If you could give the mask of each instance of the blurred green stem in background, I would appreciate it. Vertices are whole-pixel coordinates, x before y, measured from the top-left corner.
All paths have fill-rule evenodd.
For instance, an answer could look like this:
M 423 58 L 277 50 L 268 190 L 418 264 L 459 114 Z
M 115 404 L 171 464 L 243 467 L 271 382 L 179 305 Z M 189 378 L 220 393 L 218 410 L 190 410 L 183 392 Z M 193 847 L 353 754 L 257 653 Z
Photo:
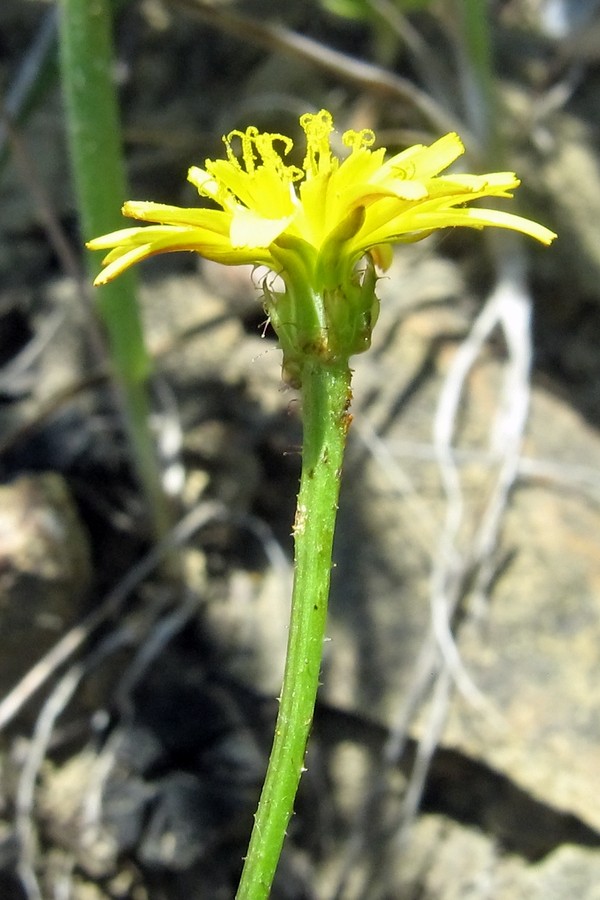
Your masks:
M 127 195 L 118 107 L 114 78 L 111 3 L 107 0 L 60 0 L 59 13 L 60 68 L 66 107 L 69 141 L 82 236 L 84 240 L 122 225 L 120 209 L 122 198 Z M 163 491 L 155 445 L 149 426 L 149 404 L 147 386 L 151 365 L 144 341 L 132 272 L 125 277 L 99 289 L 97 309 L 107 335 L 114 378 L 121 397 L 125 426 L 131 449 L 135 469 L 151 516 L 153 537 L 160 537 L 168 529 L 170 522 L 166 496 Z M 88 260 L 89 272 L 92 277 L 98 273 L 98 263 L 90 254 Z
M 493 56 L 489 6 L 484 0 L 458 0 L 457 20 L 459 24 L 464 63 L 460 75 L 462 80 L 466 122 L 468 129 L 476 136 L 480 153 L 488 164 L 501 155 L 497 145 L 496 108 L 496 76 Z

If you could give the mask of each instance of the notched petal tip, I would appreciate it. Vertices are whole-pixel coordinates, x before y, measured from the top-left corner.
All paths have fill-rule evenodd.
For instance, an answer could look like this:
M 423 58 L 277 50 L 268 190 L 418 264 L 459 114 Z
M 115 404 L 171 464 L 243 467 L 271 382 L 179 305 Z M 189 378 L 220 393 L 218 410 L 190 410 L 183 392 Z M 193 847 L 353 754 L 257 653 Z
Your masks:
M 438 149 L 445 147 L 448 148 L 452 147 L 457 153 L 464 153 L 465 147 L 461 137 L 455 132 L 449 132 L 432 142 L 429 146 Z
M 558 234 L 540 225 L 539 228 L 539 233 L 533 235 L 539 241 L 548 247 L 552 242 L 558 238 Z

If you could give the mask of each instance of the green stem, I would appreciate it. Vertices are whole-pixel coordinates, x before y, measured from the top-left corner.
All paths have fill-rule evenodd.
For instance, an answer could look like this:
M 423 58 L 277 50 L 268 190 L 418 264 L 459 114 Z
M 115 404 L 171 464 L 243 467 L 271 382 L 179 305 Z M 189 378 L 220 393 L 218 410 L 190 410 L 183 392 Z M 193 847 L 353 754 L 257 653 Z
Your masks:
M 114 80 L 114 62 L 112 50 L 111 4 L 106 0 L 60 0 L 60 19 L 59 23 L 61 75 L 66 108 L 70 148 L 83 240 L 123 227 L 120 206 L 123 198 L 127 195 L 117 98 Z M 145 346 L 133 278 L 129 275 L 97 290 L 98 310 L 106 331 L 115 379 L 120 392 L 125 423 L 135 467 L 149 510 L 155 537 L 160 537 L 169 527 L 170 521 L 153 440 L 149 427 L 149 403 L 145 386 L 152 366 Z M 97 274 L 99 262 L 89 253 L 90 276 Z
M 302 470 L 294 528 L 295 550 L 295 573 L 286 664 L 273 745 L 245 864 L 237 894 L 237 900 L 259 900 L 268 898 L 304 765 L 306 747 L 310 731 L 319 679 L 327 615 L 333 540 L 344 450 L 350 418 L 348 411 L 351 395 L 351 374 L 347 363 L 334 366 L 310 359 L 302 371 L 302 392 L 304 429 Z
M 458 20 L 461 24 L 463 46 L 467 59 L 461 73 L 467 118 L 470 129 L 477 137 L 484 152 L 488 153 L 495 138 L 495 80 L 489 6 L 481 0 L 459 0 Z

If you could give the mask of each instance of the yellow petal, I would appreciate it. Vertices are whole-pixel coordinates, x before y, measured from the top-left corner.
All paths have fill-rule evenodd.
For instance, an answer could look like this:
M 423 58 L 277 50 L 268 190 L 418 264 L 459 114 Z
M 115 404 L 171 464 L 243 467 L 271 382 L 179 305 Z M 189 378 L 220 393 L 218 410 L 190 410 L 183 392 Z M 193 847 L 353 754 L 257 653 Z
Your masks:
M 145 258 L 150 255 L 150 249 L 152 245 L 146 244 L 134 248 L 125 253 L 121 252 L 117 254 L 113 262 L 109 261 L 110 255 L 103 262 L 105 266 L 95 279 L 93 283 L 94 286 L 100 286 L 108 283 L 114 279 L 132 265 Z
M 409 235 L 416 232 L 427 231 L 456 226 L 479 228 L 487 226 L 494 226 L 513 230 L 532 237 L 548 246 L 557 236 L 554 232 L 535 222 L 520 216 L 496 210 L 475 208 L 470 208 L 452 209 L 421 213 L 417 211 L 405 217 L 402 230 L 397 232 L 396 237 L 400 238 L 403 234 Z M 394 235 L 389 235 L 387 240 L 392 240 Z
M 215 178 L 202 168 L 195 166 L 191 166 L 188 171 L 187 180 L 196 187 L 200 195 L 216 200 L 219 195 L 219 185 Z
M 107 249 L 126 242 L 130 242 L 133 234 L 137 234 L 142 231 L 148 229 L 136 228 L 124 228 L 92 239 L 86 242 L 85 246 L 89 249 L 94 250 L 98 250 Z
M 386 170 L 394 170 L 397 177 L 401 177 L 411 180 L 430 178 L 447 168 L 453 162 L 464 153 L 464 146 L 457 133 L 448 133 L 429 146 L 415 145 L 389 159 L 385 164 Z
M 226 194 L 250 209 L 253 209 L 266 218 L 277 218 L 291 213 L 293 202 L 289 179 L 283 177 L 278 169 L 258 165 L 250 174 L 227 160 L 206 161 L 209 172 L 224 191 L 213 198 L 223 205 Z
M 270 219 L 264 218 L 253 211 L 240 205 L 236 207 L 231 220 L 230 233 L 231 245 L 235 248 L 267 248 L 288 226 L 294 217 L 293 215 L 277 219 Z
M 185 226 L 206 228 L 221 234 L 227 234 L 229 228 L 230 214 L 221 210 L 201 208 L 184 208 L 157 203 L 140 201 L 128 201 L 122 206 L 122 211 L 125 216 L 147 222 L 152 222 L 164 225 Z
M 369 252 L 375 264 L 380 271 L 384 272 L 388 270 L 391 265 L 393 258 L 393 247 L 389 244 L 380 244 L 370 248 Z

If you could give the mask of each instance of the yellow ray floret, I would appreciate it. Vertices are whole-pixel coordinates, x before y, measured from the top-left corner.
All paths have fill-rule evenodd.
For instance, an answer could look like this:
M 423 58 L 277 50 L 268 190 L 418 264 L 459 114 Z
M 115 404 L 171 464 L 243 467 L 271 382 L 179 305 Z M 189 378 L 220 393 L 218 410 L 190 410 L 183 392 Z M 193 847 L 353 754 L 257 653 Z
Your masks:
M 514 173 L 440 175 L 465 151 L 459 136 L 450 132 L 429 146 L 416 145 L 386 159 L 385 148 L 372 150 L 376 135 L 370 130 L 344 132 L 342 141 L 349 151 L 342 160 L 331 149 L 333 118 L 327 110 L 304 115 L 299 119 L 307 141 L 302 168 L 286 163 L 293 141 L 284 135 L 259 132 L 254 126 L 225 136 L 226 159 L 206 160 L 204 168 L 191 167 L 187 176 L 200 195 L 218 208 L 182 208 L 155 203 L 130 201 L 123 206 L 123 214 L 153 225 L 120 230 L 88 242 L 89 249 L 110 249 L 96 284 L 106 283 L 136 262 L 159 253 L 191 249 L 208 259 L 232 265 L 246 263 L 264 264 L 280 272 L 293 246 L 306 266 L 318 268 L 320 256 L 330 257 L 333 239 L 338 260 L 346 261 L 348 272 L 366 252 L 377 262 L 389 258 L 388 244 L 420 238 L 439 228 L 462 226 L 477 228 L 492 226 L 515 230 L 548 244 L 557 236 L 544 226 L 514 214 L 467 204 L 485 197 L 506 199 L 520 183 Z

